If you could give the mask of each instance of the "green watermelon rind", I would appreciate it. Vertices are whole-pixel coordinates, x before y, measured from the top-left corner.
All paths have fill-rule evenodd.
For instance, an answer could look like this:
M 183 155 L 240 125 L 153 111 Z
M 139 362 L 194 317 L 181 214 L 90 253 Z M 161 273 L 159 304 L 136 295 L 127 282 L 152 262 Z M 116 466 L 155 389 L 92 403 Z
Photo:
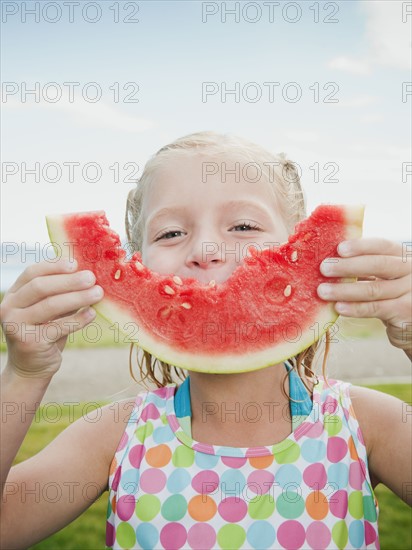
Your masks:
M 221 354 L 214 356 L 194 350 L 189 353 L 182 350 L 178 350 L 151 337 L 149 332 L 143 330 L 141 325 L 137 326 L 136 321 L 131 316 L 130 312 L 120 307 L 109 298 L 104 297 L 100 302 L 92 306 L 105 320 L 111 323 L 115 320 L 121 334 L 144 350 L 149 352 L 163 362 L 192 371 L 215 374 L 224 373 L 239 373 L 257 370 L 281 363 L 285 360 L 296 355 L 309 347 L 324 335 L 328 329 L 335 323 L 339 316 L 334 307 L 334 302 L 326 302 L 321 306 L 311 326 L 317 322 L 319 327 L 316 332 L 309 327 L 303 330 L 298 342 L 290 342 L 278 343 L 274 346 L 253 353 L 253 365 L 246 365 L 244 354 Z M 361 237 L 364 211 L 364 205 L 341 206 L 345 213 L 345 239 L 355 239 Z M 64 249 L 59 249 L 55 246 L 69 241 L 66 233 L 63 229 L 63 215 L 50 215 L 46 217 L 46 221 L 49 235 L 56 252 L 63 257 L 68 257 Z M 135 337 L 131 337 L 130 333 L 122 330 L 129 323 L 135 323 L 138 329 Z M 351 282 L 357 280 L 353 278 L 344 278 L 341 282 Z M 95 211 L 93 215 L 104 214 L 104 211 Z M 92 214 L 78 212 L 77 215 Z

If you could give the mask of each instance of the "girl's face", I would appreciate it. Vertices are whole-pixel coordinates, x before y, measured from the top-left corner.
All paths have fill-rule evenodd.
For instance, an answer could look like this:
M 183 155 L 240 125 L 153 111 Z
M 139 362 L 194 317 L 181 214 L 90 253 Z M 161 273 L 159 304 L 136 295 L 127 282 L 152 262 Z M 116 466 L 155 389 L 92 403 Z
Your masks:
M 248 245 L 253 244 L 260 250 L 287 241 L 288 233 L 269 183 L 261 178 L 256 182 L 256 169 L 250 167 L 248 172 L 244 168 L 246 161 L 237 161 L 238 173 L 228 173 L 236 167 L 235 161 L 190 153 L 168 162 L 166 167 L 157 170 L 154 178 L 145 193 L 143 201 L 144 233 L 142 248 L 142 260 L 151 270 L 164 275 L 175 274 L 181 277 L 192 277 L 205 284 L 213 279 L 218 283 L 225 282 L 246 255 Z

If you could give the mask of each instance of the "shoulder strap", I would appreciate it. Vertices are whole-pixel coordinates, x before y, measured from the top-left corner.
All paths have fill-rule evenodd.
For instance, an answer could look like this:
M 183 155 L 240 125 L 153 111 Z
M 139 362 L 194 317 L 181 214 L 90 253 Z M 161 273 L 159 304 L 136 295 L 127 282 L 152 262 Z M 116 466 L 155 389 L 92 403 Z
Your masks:
M 289 378 L 290 396 L 292 400 L 290 402 L 290 407 L 292 419 L 296 416 L 305 416 L 309 415 L 312 409 L 312 402 L 308 393 L 300 377 L 299 376 L 286 361 L 284 364 L 289 373 Z M 185 380 L 179 387 L 176 392 L 174 400 L 175 413 L 178 418 L 191 417 L 190 388 L 190 375 Z

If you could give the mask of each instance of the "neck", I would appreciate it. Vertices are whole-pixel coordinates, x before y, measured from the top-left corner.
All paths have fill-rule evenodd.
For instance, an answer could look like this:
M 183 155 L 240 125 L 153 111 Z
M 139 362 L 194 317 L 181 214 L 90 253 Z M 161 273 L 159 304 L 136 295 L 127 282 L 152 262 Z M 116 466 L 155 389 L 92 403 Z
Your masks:
M 240 434 L 238 439 L 246 441 L 268 439 L 268 434 L 278 430 L 284 432 L 291 429 L 291 421 L 289 413 L 289 399 L 282 394 L 282 384 L 286 373 L 285 364 L 281 363 L 260 370 L 245 373 L 227 374 L 211 374 L 194 372 L 190 374 L 190 390 L 192 414 L 192 431 L 195 426 L 198 434 L 212 433 L 223 440 L 227 436 L 233 439 L 234 430 Z M 287 378 L 285 384 L 285 391 L 289 396 L 289 386 Z

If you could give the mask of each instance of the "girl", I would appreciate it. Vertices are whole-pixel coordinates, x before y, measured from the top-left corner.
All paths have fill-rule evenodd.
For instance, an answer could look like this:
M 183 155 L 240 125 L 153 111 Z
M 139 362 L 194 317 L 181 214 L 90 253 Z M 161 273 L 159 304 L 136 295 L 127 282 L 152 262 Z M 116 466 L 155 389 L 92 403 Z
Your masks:
M 152 380 L 159 389 L 142 392 L 134 399 L 103 407 L 99 422 L 89 422 L 85 416 L 71 425 L 40 453 L 18 465 L 10 468 L 51 379 L 58 372 L 69 331 L 80 330 L 94 318 L 89 306 L 98 303 L 104 294 L 91 272 L 76 272 L 76 265 L 61 261 L 30 266 L 16 281 L 1 303 L 1 319 L 5 330 L 11 320 L 21 331 L 7 335 L 8 361 L 2 375 L 4 420 L 1 462 L 2 487 L 2 537 L 5 548 L 26 548 L 64 527 L 91 505 L 86 487 L 98 487 L 97 496 L 109 489 L 107 547 L 120 548 L 379 548 L 377 524 L 378 506 L 373 490 L 380 481 L 411 505 L 411 422 L 401 401 L 388 395 L 334 380 L 314 375 L 313 366 L 316 345 L 283 363 L 252 372 L 226 375 L 191 372 L 188 378 L 179 368 L 174 371 L 185 380 L 179 387 L 172 381 L 172 367 L 160 361 L 161 380 L 157 378 L 152 357 L 145 352 L 140 374 Z M 203 132 L 184 137 L 161 149 L 147 164 L 137 187 L 127 198 L 126 227 L 129 239 L 141 250 L 144 263 L 154 271 L 198 278 L 201 282 L 225 281 L 241 260 L 232 254 L 204 254 L 204 243 L 220 243 L 230 252 L 236 244 L 285 242 L 297 221 L 306 216 L 300 182 L 291 163 L 237 137 Z M 335 303 L 339 314 L 355 317 L 377 317 L 385 323 L 390 342 L 411 356 L 411 270 L 410 258 L 403 258 L 401 245 L 381 239 L 358 239 L 339 244 L 339 262 L 324 262 L 320 269 L 329 276 L 358 278 L 358 283 L 319 285 L 319 297 Z M 43 341 L 41 327 L 52 319 L 62 326 L 57 341 Z M 259 163 L 263 176 L 259 183 L 248 181 L 241 167 L 250 162 Z M 58 502 L 50 502 L 42 489 L 51 481 L 59 484 L 62 496 Z M 250 422 L 240 411 L 252 402 L 261 414 L 257 422 Z M 238 162 L 241 170 L 228 172 Z

